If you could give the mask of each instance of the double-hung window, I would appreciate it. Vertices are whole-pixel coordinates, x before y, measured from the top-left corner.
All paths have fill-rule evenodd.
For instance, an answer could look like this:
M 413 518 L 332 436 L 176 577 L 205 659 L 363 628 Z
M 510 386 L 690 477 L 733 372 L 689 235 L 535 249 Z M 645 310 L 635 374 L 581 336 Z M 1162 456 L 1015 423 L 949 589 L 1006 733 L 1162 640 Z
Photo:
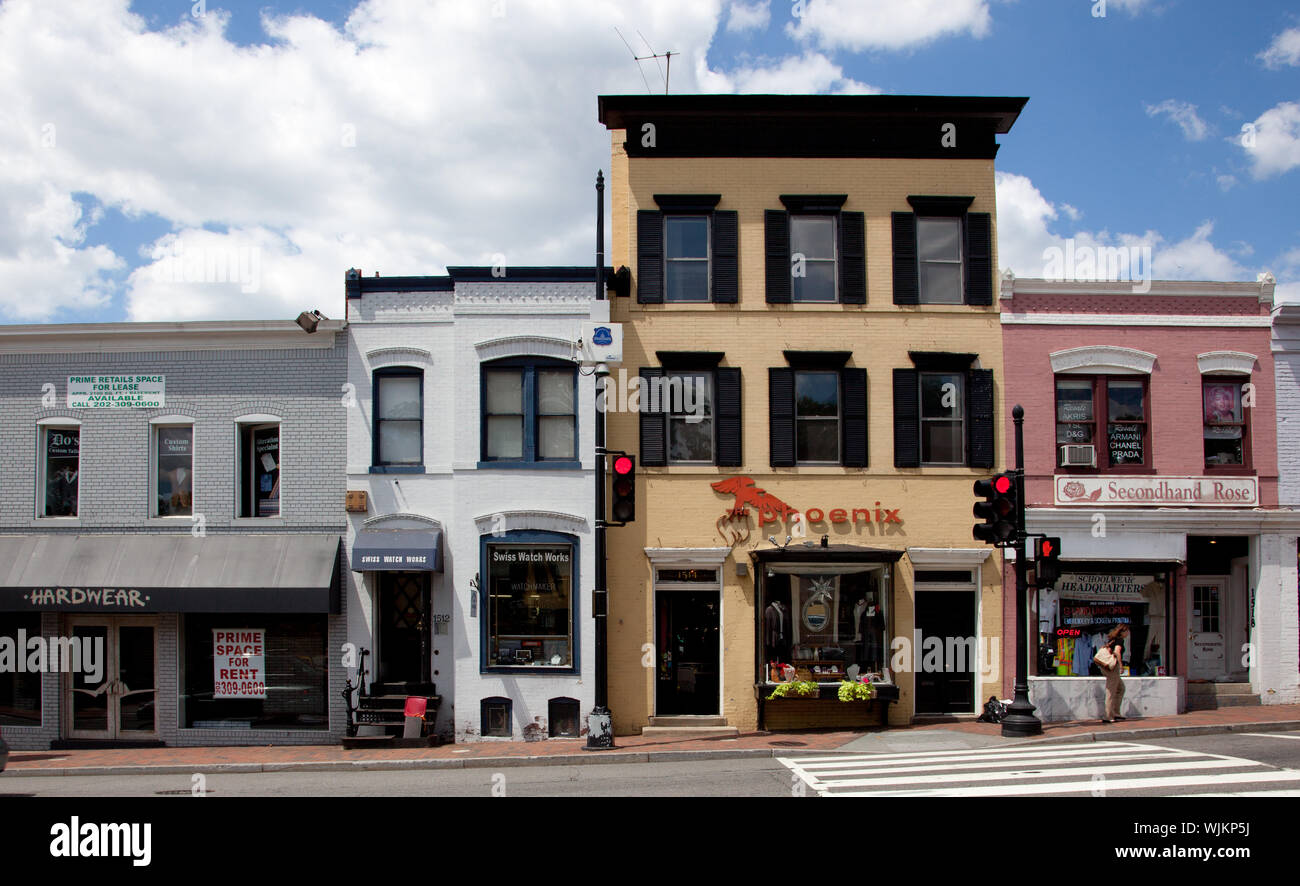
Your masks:
M 374 376 L 374 425 L 373 464 L 378 467 L 417 468 L 423 464 L 423 372 L 417 368 L 396 367 L 375 371 Z
M 741 389 L 739 368 L 718 366 L 724 355 L 720 352 L 662 352 L 656 352 L 664 364 L 660 367 L 645 367 L 639 370 L 637 405 L 639 416 L 641 465 L 645 466 L 688 465 L 740 466 L 741 462 Z
M 686 216 L 668 215 L 664 217 L 665 231 L 665 302 L 708 302 L 710 289 L 709 217 L 705 216 Z
M 917 221 L 917 240 L 921 304 L 963 304 L 962 219 L 955 217 L 919 217 Z
M 840 447 L 840 404 L 839 373 L 824 371 L 796 371 L 795 379 L 796 463 L 801 464 L 838 464 Z
M 572 365 L 558 360 L 539 358 L 531 360 L 511 359 L 484 364 L 482 371 L 483 387 L 482 460 L 486 463 L 536 464 L 541 463 L 570 464 L 577 461 L 576 372 Z
M 1251 462 L 1250 455 L 1247 414 L 1243 406 L 1243 382 L 1237 379 L 1227 378 L 1204 377 L 1202 387 L 1204 458 L 1206 468 L 1249 468 Z
M 39 465 L 40 469 L 38 517 L 77 517 L 79 510 L 80 427 L 44 425 L 39 428 Z
M 966 396 L 964 373 L 950 372 L 921 372 L 919 376 L 921 413 L 921 461 L 923 465 L 965 465 L 966 418 L 965 411 Z
M 790 222 L 792 265 L 792 302 L 836 302 L 837 287 L 836 217 L 831 215 L 791 215 Z
M 1109 376 L 1072 376 L 1056 377 L 1056 436 L 1058 468 L 1069 470 L 1095 468 L 1102 470 L 1140 470 L 1150 466 L 1146 379 Z
M 667 441 L 668 463 L 673 464 L 691 463 L 710 464 L 714 462 L 714 424 L 712 410 L 713 372 L 672 371 L 664 373 L 663 396 L 667 398 Z

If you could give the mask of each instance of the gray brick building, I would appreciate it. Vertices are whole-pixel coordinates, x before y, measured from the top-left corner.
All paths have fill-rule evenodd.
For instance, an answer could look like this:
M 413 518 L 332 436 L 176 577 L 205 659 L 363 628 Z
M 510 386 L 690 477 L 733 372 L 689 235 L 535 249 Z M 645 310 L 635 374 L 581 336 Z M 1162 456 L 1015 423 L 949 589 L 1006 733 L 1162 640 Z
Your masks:
M 0 327 L 0 731 L 14 748 L 42 748 L 87 742 L 140 742 L 186 745 L 325 743 L 339 740 L 345 729 L 343 647 L 347 618 L 340 580 L 344 572 L 347 353 L 344 322 L 323 320 L 312 334 L 290 321 L 90 324 Z M 84 654 L 80 662 L 67 660 L 72 649 Z

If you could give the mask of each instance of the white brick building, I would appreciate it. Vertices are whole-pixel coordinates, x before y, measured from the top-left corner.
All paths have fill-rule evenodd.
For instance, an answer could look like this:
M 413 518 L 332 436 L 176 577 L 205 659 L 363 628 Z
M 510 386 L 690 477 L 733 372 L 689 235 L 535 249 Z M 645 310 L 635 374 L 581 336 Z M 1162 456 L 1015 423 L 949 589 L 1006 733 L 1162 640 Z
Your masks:
M 594 701 L 591 591 L 594 575 L 594 380 L 579 369 L 577 345 L 584 321 L 608 321 L 608 301 L 597 301 L 593 268 L 511 268 L 500 278 L 487 268 L 450 268 L 447 277 L 364 277 L 351 270 L 346 283 L 350 379 L 356 405 L 348 416 L 347 489 L 366 493 L 365 510 L 349 513 L 348 637 L 357 647 L 370 651 L 367 683 L 372 694 L 438 696 L 436 731 L 458 741 L 486 736 L 541 738 L 581 734 Z

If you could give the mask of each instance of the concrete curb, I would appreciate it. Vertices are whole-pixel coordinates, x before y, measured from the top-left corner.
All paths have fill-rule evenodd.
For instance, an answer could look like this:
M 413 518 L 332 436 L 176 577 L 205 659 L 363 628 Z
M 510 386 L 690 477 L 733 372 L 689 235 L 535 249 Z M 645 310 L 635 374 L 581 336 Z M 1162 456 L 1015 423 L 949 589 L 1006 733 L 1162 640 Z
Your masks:
M 846 753 L 841 749 L 790 748 L 745 748 L 710 750 L 637 750 L 517 757 L 496 757 L 389 760 L 355 760 L 249 763 L 214 763 L 202 766 L 160 765 L 12 768 L 0 775 L 0 784 L 6 776 L 28 777 L 131 775 L 182 775 L 223 773 L 300 772 L 316 771 L 451 770 L 517 767 L 679 762 L 734 759 L 765 759 Z M 1300 729 L 1300 720 L 1223 724 L 1098 731 L 1067 736 L 1022 739 L 1001 746 L 1057 744 L 1115 740 L 1134 741 L 1146 739 L 1195 736 L 1236 732 L 1274 732 Z M 895 749 L 878 753 L 902 753 Z

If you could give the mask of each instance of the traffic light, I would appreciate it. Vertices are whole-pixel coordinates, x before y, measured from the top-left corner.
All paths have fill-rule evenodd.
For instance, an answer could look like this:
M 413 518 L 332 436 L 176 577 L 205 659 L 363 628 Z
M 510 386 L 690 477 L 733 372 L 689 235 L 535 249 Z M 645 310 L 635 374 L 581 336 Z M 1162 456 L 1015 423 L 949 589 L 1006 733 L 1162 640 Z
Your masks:
M 973 527 L 973 537 L 990 544 L 998 544 L 1015 541 L 1018 525 L 1018 509 L 1016 477 L 1010 473 L 1004 473 L 989 479 L 977 481 L 974 485 L 974 493 L 985 500 L 974 503 L 973 514 L 984 521 Z
M 620 524 L 635 521 L 635 456 L 617 453 L 613 461 L 612 499 L 611 512 L 613 521 Z
M 1047 588 L 1055 584 L 1060 579 L 1060 565 L 1059 561 L 1060 545 L 1060 537 L 1045 537 L 1035 539 L 1035 586 L 1039 588 Z

